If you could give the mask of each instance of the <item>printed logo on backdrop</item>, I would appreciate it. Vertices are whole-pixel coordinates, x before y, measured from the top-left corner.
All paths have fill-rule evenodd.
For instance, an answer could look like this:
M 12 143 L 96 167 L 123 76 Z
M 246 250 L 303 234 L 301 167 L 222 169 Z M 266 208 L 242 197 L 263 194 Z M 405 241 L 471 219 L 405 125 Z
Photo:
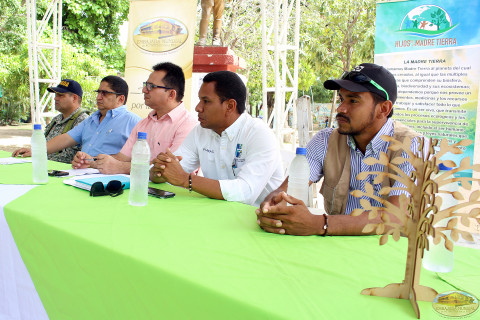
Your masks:
M 404 33 L 411 36 L 416 36 L 425 39 L 421 40 L 411 40 L 395 41 L 395 47 L 414 47 L 437 46 L 449 46 L 457 44 L 457 39 L 455 38 L 438 37 L 455 28 L 458 24 L 452 24 L 452 20 L 447 11 L 440 7 L 435 5 L 422 5 L 410 10 L 405 16 L 402 21 L 398 32 Z
M 399 31 L 409 33 L 409 34 L 427 38 L 436 37 L 456 27 L 457 25 L 452 25 L 452 21 L 448 13 L 441 7 L 433 5 L 422 5 L 411 10 L 404 18 Z
M 438 313 L 449 318 L 464 318 L 468 317 L 478 310 L 479 302 L 477 298 L 473 295 L 463 291 L 446 291 L 448 292 L 441 293 L 436 296 L 432 304 L 434 310 Z
M 184 24 L 176 19 L 164 17 L 157 17 L 146 21 L 137 26 L 133 35 L 133 40 L 136 46 L 145 51 L 156 53 L 161 53 L 171 51 L 183 45 L 188 37 L 188 30 Z

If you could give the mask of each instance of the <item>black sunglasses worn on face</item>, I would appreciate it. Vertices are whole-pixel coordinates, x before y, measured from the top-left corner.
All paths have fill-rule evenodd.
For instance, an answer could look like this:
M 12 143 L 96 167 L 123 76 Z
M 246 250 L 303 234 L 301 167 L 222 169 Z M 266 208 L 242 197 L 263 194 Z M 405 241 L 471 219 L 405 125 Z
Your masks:
M 113 197 L 115 197 L 122 194 L 124 185 L 118 180 L 113 180 L 109 182 L 105 188 L 102 182 L 98 181 L 92 184 L 90 191 L 90 196 L 102 196 L 109 195 Z
M 366 75 L 360 72 L 356 71 L 345 71 L 342 75 L 341 79 L 344 80 L 349 80 L 353 82 L 360 83 L 369 83 L 376 87 L 378 89 L 386 94 L 386 100 L 389 100 L 389 96 L 386 90 L 381 86 L 369 77 Z

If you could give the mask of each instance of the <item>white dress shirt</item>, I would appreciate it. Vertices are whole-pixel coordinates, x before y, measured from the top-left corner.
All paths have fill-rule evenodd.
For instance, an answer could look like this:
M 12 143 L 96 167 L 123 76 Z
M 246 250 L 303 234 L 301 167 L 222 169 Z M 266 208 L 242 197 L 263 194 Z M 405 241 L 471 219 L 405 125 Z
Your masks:
M 284 178 L 278 143 L 271 129 L 262 121 L 244 113 L 229 127 L 219 135 L 211 129 L 206 129 L 198 125 L 191 131 L 175 154 L 184 157 L 180 162 L 185 172 L 192 172 L 200 167 L 205 177 L 210 179 L 219 180 L 221 191 L 224 198 L 229 201 L 235 201 L 257 206 L 261 203 L 268 194 L 277 188 L 283 182 Z

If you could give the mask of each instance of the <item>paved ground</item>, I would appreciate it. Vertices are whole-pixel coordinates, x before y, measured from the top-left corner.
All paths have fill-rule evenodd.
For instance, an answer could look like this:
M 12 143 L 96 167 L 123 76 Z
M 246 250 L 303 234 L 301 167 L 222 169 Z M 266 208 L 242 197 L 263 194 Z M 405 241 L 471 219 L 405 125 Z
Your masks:
M 15 126 L 0 126 L 0 150 L 7 151 L 13 151 L 18 148 L 25 146 L 30 146 L 30 138 L 32 134 L 32 124 L 22 124 Z

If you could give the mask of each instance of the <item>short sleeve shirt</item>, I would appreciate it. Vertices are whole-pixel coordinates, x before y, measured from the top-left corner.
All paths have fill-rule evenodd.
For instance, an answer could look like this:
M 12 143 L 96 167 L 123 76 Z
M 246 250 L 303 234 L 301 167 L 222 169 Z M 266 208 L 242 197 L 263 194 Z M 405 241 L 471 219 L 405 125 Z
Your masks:
M 368 197 L 356 198 L 349 193 L 353 190 L 360 190 L 365 191 L 365 186 L 367 182 L 373 185 L 375 194 L 378 196 L 381 188 L 381 184 L 373 184 L 376 175 L 370 175 L 364 180 L 357 180 L 356 177 L 360 172 L 373 171 L 384 171 L 384 166 L 380 164 L 368 165 L 363 161 L 370 157 L 379 158 L 381 152 L 387 152 L 389 143 L 380 138 L 383 135 L 393 136 L 393 120 L 389 119 L 367 146 L 365 155 L 357 148 L 353 137 L 348 136 L 347 143 L 351 150 L 350 154 L 351 168 L 349 192 L 345 213 L 350 214 L 354 209 L 361 208 L 360 200 L 363 199 L 369 200 L 372 206 L 381 207 L 382 205 L 377 201 Z M 307 157 L 310 167 L 310 181 L 317 182 L 324 176 L 324 171 L 329 169 L 323 167 L 328 145 L 329 138 L 334 129 L 328 128 L 318 132 L 307 145 Z M 405 162 L 398 167 L 408 175 L 414 169 L 409 162 Z M 411 146 L 412 151 L 418 150 L 419 143 L 419 139 L 413 139 Z M 392 190 L 389 196 L 404 194 L 408 195 L 407 191 L 397 190 Z M 394 183 L 393 188 L 405 187 L 398 182 Z M 403 151 L 402 156 L 406 158 L 408 156 Z
M 128 139 L 120 152 L 124 155 L 130 157 L 133 146 L 137 139 L 138 132 L 147 132 L 147 141 L 149 145 L 151 153 L 151 160 L 155 159 L 160 152 L 165 152 L 168 147 L 172 152 L 176 151 L 188 134 L 198 122 L 196 118 L 189 112 L 185 108 L 183 102 L 181 104 L 166 114 L 159 118 L 157 118 L 156 111 L 150 112 L 148 116 L 137 124 L 133 129 Z
M 71 115 L 64 119 L 62 114 L 55 116 L 49 124 L 45 127 L 46 139 L 48 141 L 57 136 L 62 134 L 70 119 L 77 113 L 82 111 L 80 107 L 71 114 Z M 67 148 L 54 153 L 48 154 L 48 159 L 54 161 L 67 163 L 71 163 L 76 153 L 81 149 L 81 145 L 77 145 L 72 147 Z M 76 127 L 79 124 L 84 120 L 88 118 L 88 114 L 84 112 L 78 116 L 73 122 L 72 128 Z
M 101 153 L 111 155 L 119 152 L 127 140 L 132 130 L 141 119 L 139 116 L 127 110 L 125 105 L 108 111 L 101 123 L 99 120 L 101 115 L 100 111 L 97 111 L 79 125 L 66 133 L 71 136 L 74 140 L 82 145 L 82 151 L 92 156 L 96 156 Z

